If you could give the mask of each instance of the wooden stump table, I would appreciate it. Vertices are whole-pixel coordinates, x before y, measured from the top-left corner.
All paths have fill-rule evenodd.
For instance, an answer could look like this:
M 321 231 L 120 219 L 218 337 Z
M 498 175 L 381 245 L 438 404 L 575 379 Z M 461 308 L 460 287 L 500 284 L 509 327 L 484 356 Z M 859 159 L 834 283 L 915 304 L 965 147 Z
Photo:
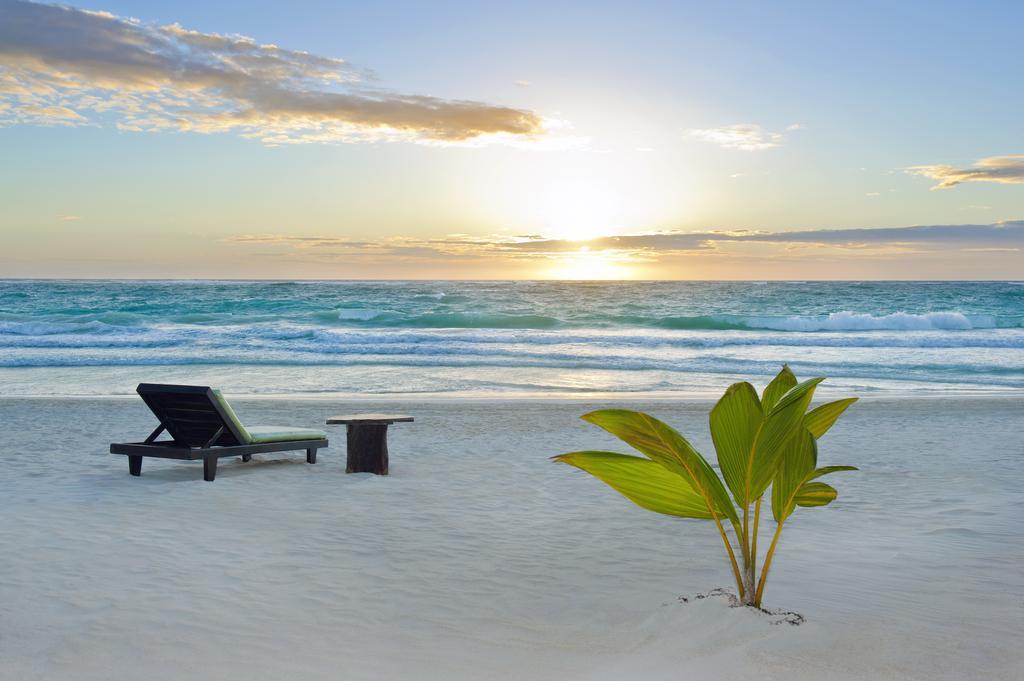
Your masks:
M 347 460 L 346 473 L 355 473 L 366 472 L 382 475 L 388 475 L 387 429 L 390 424 L 398 422 L 414 422 L 413 416 L 378 414 L 356 414 L 329 417 L 326 422 L 329 425 L 347 424 Z

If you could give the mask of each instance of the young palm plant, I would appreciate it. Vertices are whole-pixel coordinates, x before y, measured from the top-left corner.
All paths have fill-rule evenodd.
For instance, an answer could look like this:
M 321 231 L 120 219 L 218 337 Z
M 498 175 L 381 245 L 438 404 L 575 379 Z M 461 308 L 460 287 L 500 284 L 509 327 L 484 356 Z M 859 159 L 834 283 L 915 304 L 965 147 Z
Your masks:
M 650 415 L 636 411 L 613 409 L 593 411 L 581 417 L 618 437 L 645 456 L 641 457 L 604 451 L 577 451 L 553 457 L 555 461 L 566 463 L 586 471 L 645 509 L 672 516 L 712 520 L 723 542 L 742 603 L 760 607 L 766 580 L 783 526 L 796 508 L 828 505 L 837 497 L 836 489 L 816 479 L 835 471 L 856 470 L 853 466 L 817 467 L 817 441 L 857 398 L 838 400 L 808 411 L 816 387 L 824 378 L 815 378 L 799 383 L 787 365 L 766 387 L 760 397 L 749 382 L 732 384 L 710 413 L 710 428 L 722 478 L 679 432 Z M 757 579 L 758 537 L 763 499 L 770 487 L 775 530 Z

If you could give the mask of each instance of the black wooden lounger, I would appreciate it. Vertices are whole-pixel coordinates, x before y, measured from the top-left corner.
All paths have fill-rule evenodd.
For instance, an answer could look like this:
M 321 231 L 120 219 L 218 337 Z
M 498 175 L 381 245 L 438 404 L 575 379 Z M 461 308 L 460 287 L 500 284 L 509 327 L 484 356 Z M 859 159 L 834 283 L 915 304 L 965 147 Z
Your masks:
M 243 461 L 250 461 L 252 454 L 306 449 L 308 463 L 315 464 L 317 449 L 329 447 L 325 432 L 313 429 L 289 428 L 274 426 L 244 427 L 219 391 L 203 386 L 140 384 L 136 390 L 161 423 L 143 443 L 111 443 L 110 453 L 128 455 L 130 475 L 140 476 L 143 456 L 184 460 L 204 460 L 204 481 L 215 480 L 218 457 L 241 456 Z M 165 430 L 172 440 L 156 441 Z

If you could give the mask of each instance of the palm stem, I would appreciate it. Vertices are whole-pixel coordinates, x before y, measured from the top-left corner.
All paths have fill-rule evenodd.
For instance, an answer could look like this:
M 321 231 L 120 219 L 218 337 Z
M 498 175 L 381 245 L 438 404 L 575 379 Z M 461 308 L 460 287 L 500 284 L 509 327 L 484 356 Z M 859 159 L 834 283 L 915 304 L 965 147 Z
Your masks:
M 743 582 L 739 568 L 732 546 L 716 513 L 712 512 L 712 517 L 720 534 L 728 554 L 741 599 L 744 597 L 744 589 Z
M 760 497 L 756 500 L 751 544 L 750 572 L 752 576 L 756 573 L 757 551 L 757 546 L 759 527 L 759 518 L 762 498 Z
M 741 543 L 743 562 L 743 574 L 746 598 L 742 592 L 740 598 L 746 603 L 748 599 L 753 598 L 754 586 L 754 579 L 751 565 L 750 540 L 749 504 L 743 508 L 742 529 L 742 536 Z
M 742 543 L 744 560 L 745 564 L 749 565 L 749 506 L 745 506 L 743 511 L 742 532 Z
M 767 553 L 755 594 L 754 606 L 760 607 L 766 581 L 771 564 L 784 523 L 784 521 L 777 523 L 777 527 Z

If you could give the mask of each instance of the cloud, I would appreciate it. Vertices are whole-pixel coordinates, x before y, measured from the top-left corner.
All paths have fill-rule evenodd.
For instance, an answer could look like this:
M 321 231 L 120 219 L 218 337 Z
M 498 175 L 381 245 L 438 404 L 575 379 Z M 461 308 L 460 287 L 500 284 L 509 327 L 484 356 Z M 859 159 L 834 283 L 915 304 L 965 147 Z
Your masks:
M 233 132 L 268 144 L 358 142 L 394 139 L 449 144 L 485 139 L 518 141 L 542 137 L 546 123 L 536 112 L 474 101 L 394 92 L 373 86 L 366 73 L 341 60 L 259 43 L 249 37 L 192 31 L 175 24 L 162 26 L 76 8 L 7 0 L 0 0 L 0 124 L 26 123 L 78 125 L 113 118 L 121 129 L 135 131 Z
M 87 120 L 75 111 L 63 106 L 43 106 L 30 104 L 22 107 L 21 113 L 35 118 L 44 124 L 51 125 L 74 125 L 81 122 L 85 122 Z
M 881 228 L 863 228 L 808 230 L 785 232 L 756 232 L 735 234 L 725 237 L 725 240 L 788 243 L 809 243 L 827 245 L 872 244 L 877 245 L 914 244 L 938 246 L 997 243 L 1019 247 L 1024 246 L 1024 220 L 986 224 L 930 225 Z
M 319 260 L 354 258 L 372 259 L 376 262 L 421 262 L 466 260 L 489 261 L 557 261 L 579 257 L 581 253 L 595 254 L 622 262 L 657 262 L 682 255 L 735 256 L 739 247 L 754 243 L 762 248 L 765 244 L 789 251 L 812 248 L 851 253 L 891 254 L 895 253 L 1014 252 L 1024 250 L 1024 220 L 982 225 L 945 225 L 878 228 L 807 230 L 784 232 L 767 232 L 747 230 L 683 232 L 679 231 L 609 236 L 583 241 L 544 238 L 538 235 L 507 237 L 476 237 L 460 235 L 429 239 L 398 237 L 370 241 L 327 236 L 259 235 L 241 235 L 229 238 L 229 242 L 271 250 L 261 254 L 276 257 L 304 257 Z
M 1024 154 L 1011 154 L 984 158 L 975 162 L 973 168 L 961 169 L 954 166 L 940 164 L 915 166 L 903 169 L 909 174 L 917 175 L 939 180 L 938 184 L 932 187 L 932 190 L 947 189 L 965 182 L 988 182 L 1004 184 L 1024 184 Z
M 760 125 L 745 123 L 714 128 L 696 129 L 691 129 L 686 132 L 689 137 L 702 141 L 716 144 L 727 149 L 747 151 L 756 151 L 779 147 L 785 136 L 781 133 L 764 130 Z M 799 124 L 792 124 L 786 130 L 797 130 L 803 127 Z
M 986 225 L 952 225 L 810 230 L 782 232 L 769 232 L 748 230 L 683 232 L 672 231 L 647 234 L 608 236 L 583 242 L 577 241 L 535 238 L 520 240 L 504 247 L 516 250 L 554 253 L 578 250 L 583 244 L 592 249 L 606 249 L 662 253 L 711 249 L 723 244 L 754 243 L 771 243 L 791 246 L 797 244 L 847 248 L 866 246 L 899 246 L 913 245 L 937 247 L 946 247 L 959 245 L 1024 247 L 1024 220 Z

